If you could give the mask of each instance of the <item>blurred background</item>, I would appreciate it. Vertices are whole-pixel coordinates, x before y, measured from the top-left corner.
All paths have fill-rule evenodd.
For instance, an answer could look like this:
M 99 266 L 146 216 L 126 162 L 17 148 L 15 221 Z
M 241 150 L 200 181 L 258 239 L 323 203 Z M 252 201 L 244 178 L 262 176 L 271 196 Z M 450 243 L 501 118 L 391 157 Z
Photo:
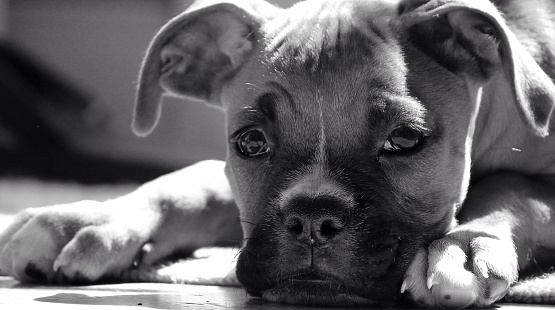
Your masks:
M 154 34 L 167 20 L 181 12 L 194 1 L 188 0 L 0 0 L 0 213 L 11 213 L 22 208 L 87 199 L 103 200 L 133 190 L 138 184 L 204 159 L 224 159 L 225 153 L 224 121 L 222 112 L 199 104 L 189 104 L 181 100 L 166 98 L 161 121 L 153 133 L 147 138 L 138 138 L 130 131 L 137 74 L 145 50 Z M 271 2 L 283 7 L 289 7 L 296 0 L 276 0 Z

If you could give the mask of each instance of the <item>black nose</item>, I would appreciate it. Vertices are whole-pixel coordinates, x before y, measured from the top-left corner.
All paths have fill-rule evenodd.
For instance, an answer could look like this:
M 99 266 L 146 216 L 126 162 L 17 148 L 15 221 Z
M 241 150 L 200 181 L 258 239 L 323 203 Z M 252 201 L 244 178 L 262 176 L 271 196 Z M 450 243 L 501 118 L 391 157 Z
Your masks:
M 320 196 L 315 198 L 305 197 L 297 197 L 292 199 L 282 208 L 284 225 L 289 232 L 297 239 L 304 242 L 319 243 L 324 243 L 333 239 L 342 232 L 347 222 L 349 211 L 349 204 L 337 198 L 325 196 Z

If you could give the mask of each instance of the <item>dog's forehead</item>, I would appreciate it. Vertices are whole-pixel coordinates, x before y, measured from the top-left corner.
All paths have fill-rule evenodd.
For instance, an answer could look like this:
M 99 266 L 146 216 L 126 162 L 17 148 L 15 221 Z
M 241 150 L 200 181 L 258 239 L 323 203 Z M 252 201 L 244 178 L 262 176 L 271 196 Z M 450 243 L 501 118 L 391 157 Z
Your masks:
M 406 87 L 406 70 L 401 49 L 390 21 L 398 15 L 397 1 L 319 1 L 303 2 L 280 16 L 266 26 L 265 58 L 266 66 L 271 69 L 271 86 L 266 91 L 277 93 L 281 97 L 273 107 L 265 96 L 259 97 L 257 106 L 276 114 L 288 124 L 299 124 L 302 128 L 291 127 L 284 130 L 283 135 L 290 131 L 292 136 L 307 132 L 317 133 L 324 124 L 327 132 L 345 141 L 345 136 L 355 141 L 367 134 L 363 128 L 370 116 L 374 115 L 376 120 L 394 123 L 397 116 L 403 114 L 417 119 L 422 116 L 420 104 L 409 97 Z M 388 127 L 395 124 L 386 124 L 381 127 Z M 350 123 L 359 128 L 351 128 Z
M 276 80 L 288 88 L 304 88 L 300 91 L 304 93 L 321 89 L 341 94 L 383 89 L 401 94 L 406 92 L 406 69 L 395 29 L 391 24 L 398 16 L 398 2 L 393 0 L 388 1 L 384 0 L 367 1 L 361 0 L 319 0 L 301 2 L 268 23 L 265 27 L 264 44 L 265 53 L 264 61 Z
M 337 57 L 344 53 L 353 54 L 350 58 L 354 58 L 365 52 L 373 53 L 371 48 L 395 41 L 395 33 L 391 27 L 391 20 L 398 17 L 398 1 L 392 0 L 378 0 L 374 1 L 354 0 L 314 0 L 299 3 L 264 25 L 265 41 L 265 48 L 272 64 L 280 69 L 285 69 L 301 65 L 317 67 L 320 63 L 320 57 Z

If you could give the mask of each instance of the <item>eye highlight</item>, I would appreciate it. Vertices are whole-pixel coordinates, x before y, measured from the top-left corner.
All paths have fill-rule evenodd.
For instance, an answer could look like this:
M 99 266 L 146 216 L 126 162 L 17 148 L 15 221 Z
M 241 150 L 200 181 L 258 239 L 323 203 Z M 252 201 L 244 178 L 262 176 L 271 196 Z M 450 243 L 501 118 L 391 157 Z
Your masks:
M 422 141 L 424 137 L 423 133 L 416 129 L 412 128 L 408 126 L 405 126 L 394 129 L 389 135 L 383 147 L 384 150 L 389 151 L 402 151 L 411 150 L 417 147 Z
M 236 145 L 238 150 L 244 155 L 252 157 L 262 155 L 268 153 L 270 149 L 264 133 L 258 129 L 254 129 L 243 132 L 236 139 Z

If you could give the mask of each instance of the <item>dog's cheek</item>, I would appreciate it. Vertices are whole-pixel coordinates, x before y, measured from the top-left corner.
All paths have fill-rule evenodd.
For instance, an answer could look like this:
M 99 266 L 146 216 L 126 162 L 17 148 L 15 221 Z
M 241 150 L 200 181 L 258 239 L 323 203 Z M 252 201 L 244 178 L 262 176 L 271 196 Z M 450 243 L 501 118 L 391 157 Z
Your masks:
M 244 238 L 248 238 L 251 234 L 256 224 L 261 222 L 267 202 L 265 193 L 269 193 L 267 178 L 269 167 L 267 163 L 264 159 L 246 159 L 237 154 L 235 150 L 229 148 L 225 170 L 227 178 L 229 182 L 236 202 L 240 212 L 240 217 Z
M 266 215 L 264 220 L 260 224 L 253 227 L 249 236 L 245 241 L 244 245 L 239 255 L 236 267 L 236 271 L 239 282 L 243 285 L 249 294 L 256 296 L 260 296 L 262 292 L 276 285 L 275 279 L 280 275 L 281 269 L 277 268 L 280 249 L 279 237 L 280 233 L 277 229 L 272 215 Z
M 392 186 L 392 191 L 397 207 L 392 208 L 396 218 L 407 219 L 406 225 L 408 229 L 415 228 L 420 229 L 421 233 L 438 236 L 446 232 L 450 225 L 455 212 L 460 203 L 461 192 L 462 188 L 461 184 L 464 173 L 464 166 L 456 163 L 464 163 L 464 156 L 457 160 L 450 160 L 451 156 L 446 148 L 434 148 L 424 154 L 420 154 L 414 158 L 399 158 L 383 161 L 382 166 L 389 182 Z

